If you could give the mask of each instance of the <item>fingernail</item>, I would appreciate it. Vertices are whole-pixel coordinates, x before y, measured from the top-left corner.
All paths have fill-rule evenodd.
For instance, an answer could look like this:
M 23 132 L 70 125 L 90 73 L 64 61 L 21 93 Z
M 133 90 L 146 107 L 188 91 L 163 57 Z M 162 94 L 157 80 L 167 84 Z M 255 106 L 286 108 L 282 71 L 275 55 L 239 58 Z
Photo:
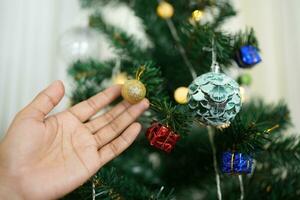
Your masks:
M 142 105 L 146 108 L 150 107 L 149 106 L 149 100 L 145 98 L 144 98 L 141 103 L 142 103 Z
M 53 82 L 46 88 L 50 89 L 48 88 L 53 88 L 53 90 L 57 91 L 58 90 L 64 93 L 65 90 L 63 82 L 61 80 L 57 80 Z
M 62 81 L 58 80 L 53 81 L 50 85 L 51 86 L 58 85 L 62 84 Z

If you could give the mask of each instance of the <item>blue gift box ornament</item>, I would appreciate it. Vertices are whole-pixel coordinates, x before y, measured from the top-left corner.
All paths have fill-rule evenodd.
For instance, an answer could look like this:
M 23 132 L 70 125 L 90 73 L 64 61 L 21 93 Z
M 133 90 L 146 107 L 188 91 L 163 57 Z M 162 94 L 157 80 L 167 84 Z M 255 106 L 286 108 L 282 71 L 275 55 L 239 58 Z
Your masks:
M 261 56 L 260 56 L 258 51 L 257 48 L 251 45 L 246 45 L 241 47 L 240 47 L 239 51 L 237 54 L 237 61 L 238 65 L 242 68 L 249 68 L 257 64 L 262 61 Z
M 250 156 L 249 155 L 237 152 L 236 152 L 227 151 L 222 154 L 222 159 L 221 170 L 223 173 L 230 174 L 250 174 L 252 171 L 253 162 L 253 158 Z

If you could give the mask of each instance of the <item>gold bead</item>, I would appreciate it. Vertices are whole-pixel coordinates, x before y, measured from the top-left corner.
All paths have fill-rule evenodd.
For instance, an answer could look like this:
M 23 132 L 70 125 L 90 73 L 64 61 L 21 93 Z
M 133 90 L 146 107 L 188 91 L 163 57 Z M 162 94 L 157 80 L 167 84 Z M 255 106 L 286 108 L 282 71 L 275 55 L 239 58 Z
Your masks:
M 158 16 L 164 19 L 168 19 L 172 17 L 174 13 L 174 9 L 172 5 L 169 3 L 165 1 L 161 1 L 157 7 L 156 11 Z
M 112 80 L 113 84 L 123 84 L 128 80 L 127 75 L 126 73 L 120 73 L 118 74 L 114 76 L 113 76 Z
M 230 122 L 226 123 L 225 123 L 217 126 L 216 128 L 222 131 L 224 130 L 222 129 L 225 129 L 229 127 L 230 126 Z
M 186 104 L 188 101 L 187 97 L 188 93 L 188 88 L 186 87 L 180 87 L 176 89 L 174 93 L 174 98 L 177 103 L 182 104 Z
M 194 10 L 192 13 L 192 19 L 197 22 L 201 20 L 203 16 L 203 11 L 199 10 Z
M 146 89 L 143 83 L 138 80 L 134 79 L 135 80 L 129 80 L 125 82 L 122 88 L 121 93 L 124 99 L 130 103 L 133 104 L 135 104 L 142 100 L 145 97 L 146 93 Z

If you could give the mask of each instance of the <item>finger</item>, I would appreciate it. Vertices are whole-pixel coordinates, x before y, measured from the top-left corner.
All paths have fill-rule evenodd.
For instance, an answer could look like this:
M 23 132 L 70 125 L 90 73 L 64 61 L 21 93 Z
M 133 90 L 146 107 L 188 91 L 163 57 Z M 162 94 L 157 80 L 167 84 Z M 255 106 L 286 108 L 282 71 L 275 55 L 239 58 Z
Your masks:
M 131 106 L 115 119 L 98 131 L 97 131 L 95 135 L 94 134 L 95 139 L 98 143 L 99 148 L 105 145 L 118 136 L 132 123 L 149 107 L 149 100 L 145 99 L 143 100 L 137 104 Z
M 109 104 L 119 96 L 120 96 L 121 90 L 121 85 L 114 85 L 101 92 L 90 98 L 84 101 L 79 103 L 71 108 L 70 107 L 70 112 L 76 116 L 80 121 L 84 122 L 94 115 L 102 108 Z
M 21 113 L 28 115 L 35 118 L 39 120 L 44 120 L 44 119 L 49 112 L 60 102 L 63 97 L 65 92 L 63 83 L 60 81 L 55 81 L 45 89 L 39 93 L 29 105 L 25 107 L 23 111 Z
M 89 130 L 93 133 L 95 133 L 95 132 L 109 123 L 113 120 L 128 108 L 132 105 L 131 104 L 124 100 L 116 106 L 111 109 L 111 110 L 96 118 L 90 121 L 85 124 Z
M 111 160 L 119 155 L 126 149 L 131 145 L 138 135 L 141 130 L 141 125 L 138 123 L 133 123 L 118 137 L 110 143 L 109 143 L 99 150 L 100 162 L 100 167 L 101 167 Z

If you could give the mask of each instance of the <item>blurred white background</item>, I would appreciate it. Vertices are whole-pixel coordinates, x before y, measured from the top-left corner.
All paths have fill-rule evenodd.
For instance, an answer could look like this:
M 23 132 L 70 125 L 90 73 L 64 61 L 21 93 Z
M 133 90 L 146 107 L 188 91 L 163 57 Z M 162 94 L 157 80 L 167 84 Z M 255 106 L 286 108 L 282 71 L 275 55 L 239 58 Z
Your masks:
M 59 58 L 58 41 L 60 35 L 73 26 L 86 24 L 87 20 L 87 12 L 80 9 L 77 0 L 0 0 L 0 136 L 4 134 L 9 124 L 16 112 L 29 102 L 36 94 L 54 80 L 62 79 L 67 87 L 67 96 L 70 91 L 69 82 L 66 75 L 66 64 Z M 280 0 L 234 0 L 240 15 L 225 26 L 234 31 L 251 25 L 256 31 L 261 46 L 263 62 L 255 67 L 250 71 L 253 76 L 252 92 L 261 96 L 269 102 L 276 102 L 282 98 L 289 104 L 295 129 L 291 132 L 300 132 L 300 107 L 298 103 L 300 99 L 300 12 L 296 9 L 300 8 L 300 0 L 294 0 L 284 1 Z M 126 10 L 122 12 L 114 12 L 111 17 L 113 21 L 122 20 L 123 25 L 129 26 L 132 16 Z M 68 102 L 66 97 L 56 111 L 66 107 Z M 103 45 L 102 50 L 103 54 L 108 54 L 105 50 L 107 46 Z M 133 26 L 129 31 L 135 31 Z

